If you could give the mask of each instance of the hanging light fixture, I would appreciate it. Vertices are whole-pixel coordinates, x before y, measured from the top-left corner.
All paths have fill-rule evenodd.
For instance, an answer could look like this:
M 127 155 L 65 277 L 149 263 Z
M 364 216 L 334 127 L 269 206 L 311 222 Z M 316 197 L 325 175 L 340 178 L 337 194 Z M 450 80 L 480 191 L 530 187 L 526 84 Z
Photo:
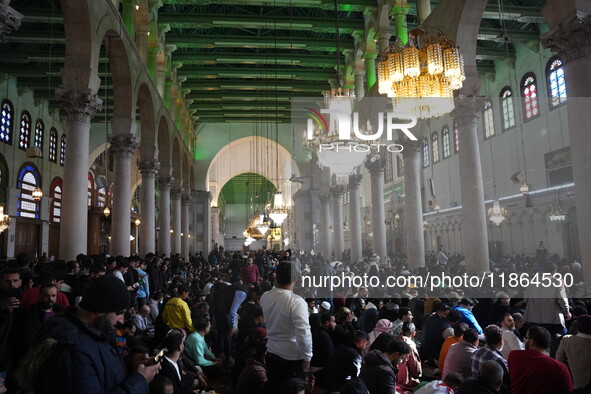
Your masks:
M 423 223 L 423 228 L 426 230 L 429 226 L 429 224 L 425 219 Z
M 111 211 L 109 207 L 107 206 L 106 206 L 103 211 L 104 216 L 107 217 L 110 215 Z
M 499 202 L 497 198 L 493 201 L 493 205 L 492 207 L 488 209 L 488 214 L 489 220 L 493 223 L 498 226 L 506 219 L 507 211 L 506 209 L 501 207 Z
M 529 187 L 526 182 L 522 182 L 520 186 L 520 192 L 525 196 L 529 194 Z
M 1 233 L 9 227 L 10 221 L 10 216 L 5 214 L 4 213 L 4 205 L 0 205 L 0 233 Z
M 378 87 L 379 93 L 384 94 L 393 99 L 393 104 L 395 111 L 413 114 L 420 118 L 439 117 L 452 111 L 455 107 L 454 103 L 453 92 L 461 88 L 465 79 L 463 55 L 451 40 L 441 33 L 434 37 L 423 30 L 417 29 L 412 31 L 406 46 L 399 40 L 387 50 L 378 65 Z
M 557 195 L 553 206 L 549 215 L 549 217 L 552 222 L 562 222 L 566 221 L 566 215 L 562 209 L 559 202 L 558 195 Z
M 39 202 L 43 196 L 43 194 L 42 190 L 38 187 L 36 187 L 32 192 L 31 194 L 33 199 L 35 202 Z
M 287 208 L 284 204 L 283 197 L 281 192 L 276 192 L 274 195 L 274 202 L 273 209 L 270 210 L 269 216 L 277 226 L 281 226 L 284 220 L 287 218 L 289 210 Z
M 137 228 L 141 223 L 140 219 L 138 218 L 136 219 L 135 219 L 134 223 Z

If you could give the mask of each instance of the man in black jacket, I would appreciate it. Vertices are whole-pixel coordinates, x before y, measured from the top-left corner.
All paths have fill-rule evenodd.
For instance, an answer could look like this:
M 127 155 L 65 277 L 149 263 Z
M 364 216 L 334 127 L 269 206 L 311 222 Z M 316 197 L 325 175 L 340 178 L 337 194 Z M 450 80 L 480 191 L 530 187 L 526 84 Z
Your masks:
M 311 366 L 317 368 L 322 368 L 315 373 L 316 381 L 316 385 L 320 387 L 324 386 L 326 370 L 334 351 L 334 345 L 331 335 L 336 326 L 335 317 L 329 312 L 323 312 L 320 316 L 321 327 L 313 334 L 313 356 L 311 362 Z
M 80 308 L 74 313 L 69 313 L 47 320 L 33 342 L 33 347 L 22 362 L 18 372 L 19 384 L 22 391 L 32 391 L 37 394 L 86 393 L 115 393 L 144 394 L 148 393 L 148 385 L 160 368 L 160 363 L 149 367 L 141 364 L 129 376 L 122 361 L 117 355 L 110 343 L 114 333 L 114 325 L 118 322 L 122 322 L 124 311 L 129 306 L 130 295 L 125 284 L 113 276 L 104 276 L 93 281 L 80 303 Z
M 388 394 L 396 392 L 396 379 L 398 371 L 398 366 L 406 363 L 410 354 L 410 347 L 404 342 L 394 338 L 384 353 L 379 350 L 372 350 L 366 355 L 360 376 L 366 385 L 371 394 Z
M 158 376 L 164 376 L 168 378 L 172 381 L 174 392 L 174 394 L 191 394 L 192 392 L 188 381 L 179 362 L 180 356 L 184 349 L 183 334 L 178 330 L 172 330 L 166 337 L 164 341 L 164 345 L 167 350 L 165 353 L 161 364 L 162 368 L 158 374 Z
M 348 380 L 358 377 L 361 370 L 362 359 L 361 352 L 365 347 L 368 341 L 368 334 L 363 331 L 358 331 L 354 337 L 345 341 L 336 348 L 331 358 L 326 369 L 326 386 L 329 392 L 340 392 L 342 388 Z
M 41 287 L 40 294 L 40 301 L 32 306 L 26 313 L 24 318 L 23 337 L 23 346 L 28 350 L 31 346 L 34 336 L 39 330 L 45 320 L 54 315 L 63 313 L 63 308 L 55 303 L 57 296 L 57 288 L 55 284 L 49 284 Z

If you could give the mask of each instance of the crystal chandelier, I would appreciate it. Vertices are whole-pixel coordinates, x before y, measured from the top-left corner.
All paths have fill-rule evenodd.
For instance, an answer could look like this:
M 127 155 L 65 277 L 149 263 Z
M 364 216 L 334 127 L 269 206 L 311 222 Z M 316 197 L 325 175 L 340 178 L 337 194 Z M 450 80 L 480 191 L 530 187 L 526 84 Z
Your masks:
M 520 186 L 520 192 L 525 196 L 529 194 L 529 185 L 528 187 L 527 183 L 523 182 Z
M 270 210 L 269 216 L 277 226 L 281 226 L 284 220 L 287 218 L 289 210 L 284 204 L 282 194 L 281 192 L 276 192 L 274 195 L 274 202 L 273 209 Z
M 462 88 L 465 77 L 463 56 L 453 42 L 441 33 L 434 37 L 422 30 L 413 30 L 408 43 L 405 47 L 399 40 L 385 52 L 384 56 L 378 65 L 378 89 L 380 94 L 384 94 L 393 99 L 394 109 L 399 112 L 405 112 L 413 114 L 420 118 L 438 117 L 450 112 L 454 109 L 453 91 Z M 421 37 L 422 45 L 418 44 Z
M 349 89 L 345 88 L 345 89 L 339 87 L 338 89 L 332 88 L 334 89 L 324 91 L 323 93 L 324 97 L 324 101 L 326 106 L 330 107 L 336 103 L 339 104 L 341 103 L 352 104 L 355 102 L 355 93 L 353 89 Z
M 4 211 L 4 205 L 0 205 L 0 233 L 1 233 L 9 227 L 10 221 L 10 216 L 5 214 Z
M 105 217 L 108 217 L 110 215 L 111 211 L 109 207 L 108 206 L 104 208 L 103 213 Z
M 553 222 L 563 222 L 566 220 L 566 216 L 564 212 L 561 207 L 557 197 L 549 215 L 550 220 Z
M 32 192 L 32 197 L 35 202 L 39 202 L 43 196 L 43 194 L 42 190 L 38 187 L 36 187 Z
M 269 226 L 268 221 L 265 217 L 265 220 L 256 227 L 260 234 L 264 236 L 267 232 L 269 230 Z
M 507 211 L 506 209 L 502 208 L 501 207 L 499 203 L 498 199 L 495 199 L 492 207 L 488 209 L 488 216 L 490 221 L 498 226 L 506 219 Z

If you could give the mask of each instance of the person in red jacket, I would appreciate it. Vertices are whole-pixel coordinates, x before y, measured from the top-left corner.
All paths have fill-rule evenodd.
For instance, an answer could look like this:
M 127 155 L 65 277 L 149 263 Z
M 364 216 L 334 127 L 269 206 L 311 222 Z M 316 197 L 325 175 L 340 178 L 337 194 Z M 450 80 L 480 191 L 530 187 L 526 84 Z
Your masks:
M 29 289 L 23 292 L 22 296 L 21 305 L 22 310 L 25 311 L 29 309 L 33 305 L 41 301 L 41 287 L 49 285 L 57 285 L 57 274 L 50 268 L 43 268 L 39 273 L 38 282 L 38 286 Z M 64 310 L 70 306 L 70 304 L 65 294 L 59 291 L 59 286 L 56 299 L 55 304 L 63 308 Z
M 548 330 L 540 326 L 535 326 L 528 329 L 525 339 L 525 344 L 526 350 L 515 350 L 510 353 L 508 358 L 510 382 L 511 382 L 511 394 L 565 394 L 570 393 L 573 389 L 573 384 L 567 366 L 543 353 L 551 346 L 551 337 Z

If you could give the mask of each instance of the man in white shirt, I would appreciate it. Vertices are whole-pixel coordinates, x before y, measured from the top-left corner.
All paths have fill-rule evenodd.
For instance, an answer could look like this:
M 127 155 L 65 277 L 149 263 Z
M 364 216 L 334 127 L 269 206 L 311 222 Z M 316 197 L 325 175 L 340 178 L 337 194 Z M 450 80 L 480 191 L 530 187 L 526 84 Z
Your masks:
M 439 251 L 437 258 L 438 264 L 441 265 L 446 265 L 448 261 L 448 257 L 445 252 L 443 245 L 441 245 Z
M 523 342 L 522 343 L 514 332 L 515 328 L 515 322 L 513 316 L 509 313 L 505 313 L 501 322 L 501 327 L 503 342 L 503 346 L 500 351 L 504 359 L 507 360 L 510 352 L 514 350 L 524 350 L 525 346 Z
M 281 383 L 293 377 L 304 378 L 309 368 L 312 355 L 312 337 L 308 317 L 308 310 L 306 302 L 299 296 L 292 292 L 299 273 L 294 263 L 287 261 L 283 261 L 276 267 L 276 286 L 261 297 L 260 302 L 265 319 L 268 336 L 267 351 L 268 378 L 275 392 L 279 392 Z

